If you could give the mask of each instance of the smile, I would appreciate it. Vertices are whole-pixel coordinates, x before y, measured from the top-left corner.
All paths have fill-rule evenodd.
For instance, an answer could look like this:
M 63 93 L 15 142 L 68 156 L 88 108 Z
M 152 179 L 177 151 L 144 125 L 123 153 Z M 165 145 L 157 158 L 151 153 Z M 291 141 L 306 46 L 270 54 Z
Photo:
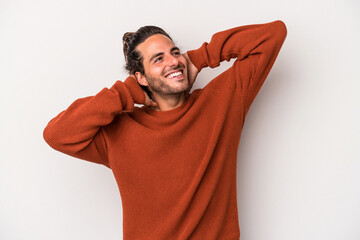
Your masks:
M 175 78 L 179 78 L 183 77 L 183 73 L 182 70 L 181 70 L 174 72 L 165 76 L 165 77 L 170 79 Z

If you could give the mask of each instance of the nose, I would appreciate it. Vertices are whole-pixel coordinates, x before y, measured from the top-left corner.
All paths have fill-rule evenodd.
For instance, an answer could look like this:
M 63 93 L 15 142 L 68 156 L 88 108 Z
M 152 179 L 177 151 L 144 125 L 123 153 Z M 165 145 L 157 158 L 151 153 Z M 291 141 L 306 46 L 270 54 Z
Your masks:
M 178 58 L 176 56 L 170 55 L 168 59 L 168 65 L 171 67 L 176 66 L 174 67 L 178 66 L 179 62 Z

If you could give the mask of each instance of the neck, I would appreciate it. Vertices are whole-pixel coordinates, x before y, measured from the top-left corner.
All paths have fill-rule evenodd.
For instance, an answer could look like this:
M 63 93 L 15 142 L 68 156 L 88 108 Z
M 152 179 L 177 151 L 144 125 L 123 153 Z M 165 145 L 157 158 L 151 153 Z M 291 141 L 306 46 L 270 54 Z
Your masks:
M 178 107 L 184 103 L 186 99 L 186 95 L 184 91 L 180 93 L 168 95 L 162 95 L 155 93 L 153 93 L 153 97 L 158 106 L 155 108 L 153 108 L 154 110 L 159 111 L 168 111 L 174 109 Z

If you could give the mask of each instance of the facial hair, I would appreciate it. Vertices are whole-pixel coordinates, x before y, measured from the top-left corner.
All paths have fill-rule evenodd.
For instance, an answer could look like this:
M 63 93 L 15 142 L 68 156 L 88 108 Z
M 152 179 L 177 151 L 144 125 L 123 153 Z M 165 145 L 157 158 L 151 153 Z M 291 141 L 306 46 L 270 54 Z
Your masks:
M 145 74 L 145 77 L 149 85 L 149 87 L 151 91 L 160 95 L 169 95 L 178 94 L 183 92 L 187 90 L 189 86 L 187 78 L 185 78 L 181 81 L 185 81 L 188 83 L 183 85 L 179 88 L 178 86 L 177 88 L 173 87 L 163 80 L 164 77 L 165 79 L 165 75 L 163 78 L 157 78 L 150 75 Z M 172 71 L 180 68 L 180 64 L 179 66 L 169 71 Z M 181 68 L 184 70 L 185 72 L 185 68 Z M 186 74 L 184 73 L 183 73 L 184 75 Z

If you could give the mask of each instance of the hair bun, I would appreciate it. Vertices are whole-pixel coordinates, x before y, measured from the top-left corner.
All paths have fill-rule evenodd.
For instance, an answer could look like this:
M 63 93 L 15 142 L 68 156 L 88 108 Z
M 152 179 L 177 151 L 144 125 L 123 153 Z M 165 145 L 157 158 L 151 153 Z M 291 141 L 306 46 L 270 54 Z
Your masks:
M 134 32 L 126 32 L 123 36 L 123 49 L 125 58 L 127 61 L 127 55 L 129 44 L 134 34 Z
M 134 34 L 134 32 L 126 32 L 123 36 L 123 41 L 127 43 L 129 42 Z

